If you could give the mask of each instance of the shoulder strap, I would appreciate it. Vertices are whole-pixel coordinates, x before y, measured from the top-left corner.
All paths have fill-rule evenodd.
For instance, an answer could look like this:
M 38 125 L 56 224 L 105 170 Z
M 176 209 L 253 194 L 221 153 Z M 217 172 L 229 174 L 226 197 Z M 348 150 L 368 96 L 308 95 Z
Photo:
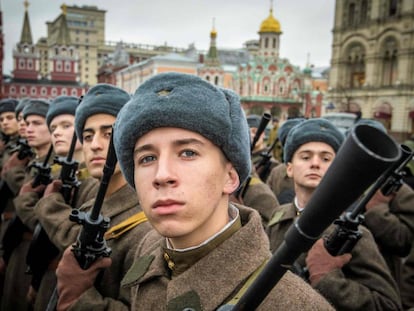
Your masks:
M 262 270 L 269 259 L 266 259 L 250 276 L 244 284 L 243 286 L 236 294 L 226 305 L 231 305 L 233 306 L 237 304 L 237 303 L 243 295 L 251 285 L 256 278 Z
M 147 217 L 145 215 L 143 211 L 133 215 L 117 225 L 112 227 L 105 233 L 104 237 L 106 240 L 115 239 L 119 237 L 126 232 L 130 230 L 136 226 L 146 221 L 147 221 Z

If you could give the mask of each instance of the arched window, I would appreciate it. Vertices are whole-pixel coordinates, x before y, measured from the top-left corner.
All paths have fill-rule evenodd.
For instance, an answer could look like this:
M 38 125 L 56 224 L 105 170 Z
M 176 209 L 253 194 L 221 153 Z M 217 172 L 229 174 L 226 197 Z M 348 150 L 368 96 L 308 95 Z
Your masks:
M 391 39 L 386 40 L 382 49 L 383 53 L 382 58 L 382 84 L 386 86 L 393 85 L 397 81 L 398 73 L 398 44 L 394 38 L 389 38 Z
M 265 38 L 265 46 L 263 47 L 268 48 L 268 43 L 269 39 L 267 38 Z
M 217 85 L 219 84 L 219 77 L 217 76 L 215 76 L 214 84 Z
M 358 43 L 351 46 L 348 51 L 347 58 L 347 69 L 349 80 L 349 86 L 355 88 L 362 87 L 365 82 L 365 52 L 364 47 Z

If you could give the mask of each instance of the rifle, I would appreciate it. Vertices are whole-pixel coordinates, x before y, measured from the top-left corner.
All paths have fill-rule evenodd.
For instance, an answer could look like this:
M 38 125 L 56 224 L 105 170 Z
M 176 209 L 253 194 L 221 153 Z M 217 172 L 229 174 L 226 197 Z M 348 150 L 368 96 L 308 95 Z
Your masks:
M 360 124 L 354 127 L 339 150 L 334 160 L 316 189 L 301 215 L 292 226 L 288 229 L 283 242 L 275 252 L 246 291 L 234 306 L 224 305 L 218 310 L 255 310 L 261 303 L 276 284 L 283 276 L 296 259 L 304 252 L 308 251 L 314 243 L 334 220 L 348 207 L 386 170 L 399 159 L 401 152 L 396 143 L 392 138 L 380 130 L 368 125 Z
M 264 113 L 262 117 L 261 121 L 253 139 L 251 143 L 251 152 L 253 151 L 258 140 L 262 134 L 265 130 L 267 125 L 270 121 L 272 116 L 268 113 Z M 239 188 L 234 195 L 238 198 L 243 198 L 248 189 L 251 178 L 250 174 L 249 176 L 246 180 Z
M 269 176 L 271 164 L 271 160 L 274 147 L 275 147 L 279 140 L 277 137 L 272 143 L 272 145 L 268 148 L 266 152 L 261 153 L 260 157 L 262 157 L 261 161 L 256 165 L 256 171 L 259 175 L 260 179 L 266 181 L 268 176 Z
M 400 158 L 383 173 L 370 188 L 366 194 L 356 203 L 352 205 L 351 210 L 340 216 L 340 218 L 334 221 L 335 229 L 329 236 L 324 239 L 324 245 L 327 250 L 332 256 L 336 256 L 351 252 L 360 238 L 362 237 L 362 233 L 359 229 L 359 225 L 364 221 L 364 213 L 366 205 L 380 188 L 383 195 L 388 195 L 398 188 L 402 186 L 402 181 L 397 179 L 402 179 L 401 172 L 407 163 L 411 160 L 413 153 L 411 149 L 405 145 L 400 145 L 401 154 Z
M 103 174 L 93 208 L 89 212 L 84 212 L 74 209 L 69 217 L 70 220 L 83 226 L 79 234 L 76 242 L 73 246 L 72 250 L 81 268 L 85 270 L 89 268 L 98 258 L 110 256 L 111 250 L 107 245 L 103 235 L 110 226 L 109 218 L 100 213 L 107 189 L 111 178 L 114 172 L 117 160 L 113 144 L 113 133 L 111 137 L 106 161 L 103 170 Z
M 38 172 L 38 174 L 37 174 L 32 182 L 32 187 L 34 188 L 42 184 L 47 185 L 52 182 L 51 173 L 51 168 L 49 164 L 48 163 L 53 151 L 53 146 L 51 145 L 48 151 L 47 155 L 44 160 L 43 163 L 39 162 L 36 162 L 30 165 L 29 168 L 35 168 Z
M 32 285 L 37 291 L 40 284 L 41 280 L 52 260 L 58 256 L 59 250 L 50 240 L 46 232 L 39 222 L 37 224 L 34 231 L 33 238 L 29 247 L 26 259 L 26 263 L 28 267 L 28 273 L 32 274 Z M 70 148 L 66 157 L 55 157 L 54 162 L 61 165 L 61 169 L 59 178 L 62 182 L 61 192 L 66 203 L 73 206 L 80 183 L 77 179 L 76 174 L 79 163 L 73 159 L 77 138 L 75 131 L 74 133 L 70 147 Z

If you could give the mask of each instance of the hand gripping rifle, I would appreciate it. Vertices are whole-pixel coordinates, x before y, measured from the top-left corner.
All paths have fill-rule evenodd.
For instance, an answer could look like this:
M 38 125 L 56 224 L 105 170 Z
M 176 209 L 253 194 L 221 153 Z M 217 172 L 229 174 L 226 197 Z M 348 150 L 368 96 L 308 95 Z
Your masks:
M 402 174 L 401 172 L 407 163 L 411 160 L 413 153 L 409 147 L 404 145 L 400 145 L 401 155 L 398 160 L 391 165 L 375 182 L 364 196 L 360 198 L 358 202 L 352 205 L 351 210 L 341 215 L 340 218 L 334 221 L 335 229 L 329 236 L 324 239 L 324 245 L 327 250 L 332 256 L 336 256 L 351 252 L 360 238 L 362 237 L 362 233 L 359 229 L 359 225 L 364 221 L 365 206 L 380 188 L 383 195 L 388 195 L 398 188 L 402 186 L 402 181 L 397 179 L 402 179 Z
M 59 254 L 59 250 L 50 240 L 46 232 L 39 222 L 35 228 L 32 241 L 31 241 L 26 258 L 26 262 L 28 266 L 28 273 L 32 274 L 32 285 L 37 291 L 40 284 L 40 282 L 49 265 Z M 75 199 L 80 183 L 77 179 L 76 174 L 79 163 L 73 159 L 77 138 L 75 131 L 74 133 L 69 151 L 66 157 L 55 157 L 54 163 L 61 165 L 61 169 L 59 178 L 62 182 L 62 187 L 60 191 L 64 199 L 65 203 L 74 206 Z
M 83 226 L 79 234 L 75 246 L 74 244 L 72 250 L 81 268 L 85 270 L 89 268 L 98 258 L 110 256 L 111 250 L 107 245 L 105 240 L 104 235 L 110 224 L 109 218 L 104 216 L 100 213 L 110 179 L 114 172 L 117 160 L 113 144 L 113 133 L 111 136 L 106 162 L 103 170 L 103 174 L 93 208 L 87 212 L 83 212 L 76 209 L 72 210 L 70 217 L 70 220 L 82 225 Z
M 334 160 L 309 201 L 304 210 L 287 232 L 281 245 L 275 252 L 249 287 L 234 306 L 224 305 L 218 310 L 255 310 L 301 254 L 307 252 L 328 226 L 347 208 L 360 197 L 369 186 L 386 170 L 399 159 L 401 152 L 396 143 L 392 138 L 380 130 L 368 125 L 361 124 L 354 127 L 338 151 Z
M 53 150 L 53 146 L 51 145 L 47 154 L 43 162 L 36 162 L 30 165 L 30 168 L 34 167 L 37 171 L 37 174 L 34 179 L 32 183 L 32 187 L 34 188 L 42 184 L 44 185 L 48 185 L 52 181 L 51 174 L 51 168 L 48 162 L 52 154 Z
M 270 121 L 272 116 L 268 113 L 264 113 L 261 119 L 261 121 L 253 139 L 251 143 L 251 149 L 250 147 L 251 152 L 253 151 L 258 140 L 265 130 L 267 125 Z M 243 198 L 249 186 L 250 180 L 251 180 L 251 176 L 249 174 L 249 176 L 245 182 L 240 186 L 235 195 L 238 198 Z

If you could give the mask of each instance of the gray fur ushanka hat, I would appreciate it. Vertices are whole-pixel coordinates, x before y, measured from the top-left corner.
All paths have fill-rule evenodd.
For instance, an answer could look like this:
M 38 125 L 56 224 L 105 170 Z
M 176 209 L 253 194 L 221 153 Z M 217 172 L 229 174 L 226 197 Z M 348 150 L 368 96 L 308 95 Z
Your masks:
M 96 85 L 90 89 L 87 92 L 78 106 L 75 115 L 75 126 L 76 134 L 81 143 L 83 143 L 82 133 L 86 120 L 91 116 L 97 114 L 108 114 L 116 117 L 120 110 L 131 97 L 127 92 L 115 86 L 108 84 L 102 83 Z
M 46 115 L 51 104 L 47 101 L 42 99 L 30 99 L 29 101 L 24 107 L 22 111 L 23 115 L 24 120 L 25 119 L 30 115 L 37 115 L 46 118 Z
M 4 99 L 0 101 L 0 114 L 6 112 L 14 112 L 16 107 L 18 103 L 18 101 L 14 99 Z
M 290 130 L 287 136 L 284 147 L 284 162 L 287 163 L 291 161 L 296 150 L 302 145 L 311 142 L 323 142 L 329 145 L 337 152 L 345 137 L 335 125 L 329 120 L 322 118 L 312 118 L 299 123 Z
M 172 72 L 159 74 L 144 82 L 136 91 L 132 98 L 121 110 L 116 121 L 114 131 L 114 142 L 116 154 L 122 171 L 128 183 L 134 188 L 134 172 L 133 151 L 137 140 L 142 136 L 155 128 L 166 127 L 173 127 L 185 129 L 198 133 L 208 139 L 220 148 L 224 154 L 234 166 L 239 175 L 241 184 L 247 178 L 250 172 L 250 135 L 245 115 L 240 104 L 239 97 L 232 91 L 219 88 L 196 76 Z
M 48 111 L 46 117 L 46 121 L 48 126 L 50 126 L 50 124 L 53 119 L 54 118 L 59 115 L 66 114 L 75 115 L 76 108 L 78 104 L 79 100 L 77 97 L 71 96 L 57 96 L 51 103 Z
M 16 119 L 17 119 L 19 115 L 23 110 L 26 105 L 30 102 L 30 98 L 26 98 L 28 97 L 20 99 L 15 109 Z

